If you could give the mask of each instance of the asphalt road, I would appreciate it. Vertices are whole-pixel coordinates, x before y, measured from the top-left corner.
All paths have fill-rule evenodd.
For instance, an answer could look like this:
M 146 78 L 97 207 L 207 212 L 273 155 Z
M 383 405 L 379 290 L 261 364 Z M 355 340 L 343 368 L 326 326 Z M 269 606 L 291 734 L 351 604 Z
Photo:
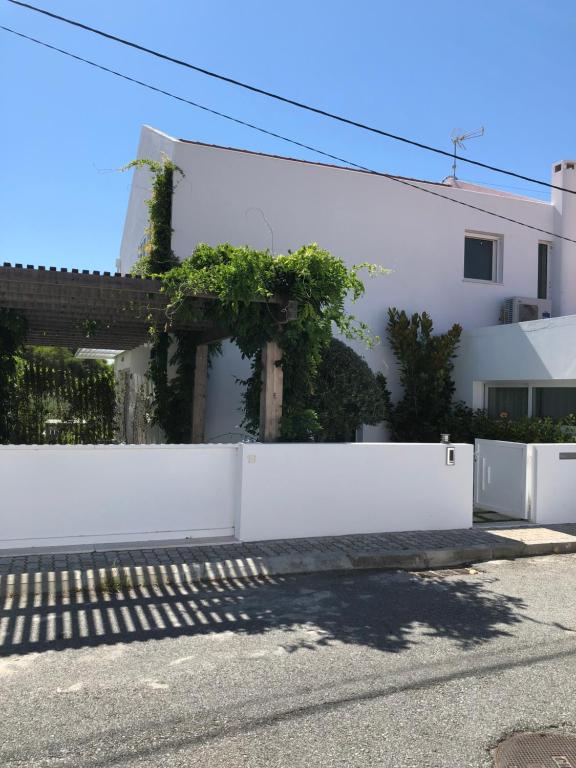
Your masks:
M 270 581 L 207 587 L 191 594 L 145 593 L 126 598 L 105 596 L 96 603 L 13 609 L 0 634 L 0 766 L 67 768 L 204 767 L 269 768 L 389 766 L 393 768 L 458 768 L 491 766 L 490 748 L 506 733 L 518 729 L 558 727 L 576 734 L 576 554 L 479 565 L 477 574 L 456 572 L 436 579 L 402 573 L 366 573 L 278 578 Z M 42 629 L 51 623 L 59 639 L 53 643 Z

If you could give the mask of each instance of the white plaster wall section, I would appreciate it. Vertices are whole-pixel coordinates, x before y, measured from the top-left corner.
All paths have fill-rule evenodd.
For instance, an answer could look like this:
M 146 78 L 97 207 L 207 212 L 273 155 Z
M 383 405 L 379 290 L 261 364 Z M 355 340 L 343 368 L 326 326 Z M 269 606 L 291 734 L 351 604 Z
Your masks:
M 547 382 L 576 383 L 576 315 L 572 315 L 528 322 L 481 328 L 468 331 L 463 334 L 454 370 L 457 397 L 469 402 L 473 396 L 474 382 L 524 382 L 528 383 Z
M 390 531 L 435 530 L 470 527 L 472 523 L 473 446 L 455 445 L 456 464 L 450 467 L 446 463 L 446 446 L 438 444 L 362 444 L 309 445 L 305 444 L 241 445 L 242 469 L 242 485 L 240 523 L 236 535 L 243 541 L 292 537 L 323 536 Z
M 352 265 L 366 260 L 392 269 L 390 276 L 366 280 L 366 294 L 353 311 L 379 335 L 384 337 L 388 307 L 393 306 L 412 312 L 429 311 L 440 333 L 457 321 L 467 330 L 498 323 L 503 300 L 512 296 L 536 296 L 538 241 L 548 238 L 537 232 L 446 201 L 387 179 L 353 170 L 177 140 L 145 126 L 139 153 L 166 151 L 166 143 L 173 145 L 168 153 L 186 174 L 175 190 L 173 206 L 173 248 L 179 259 L 189 256 L 198 242 L 244 244 L 263 249 L 273 246 L 277 254 L 314 241 Z M 562 232 L 574 229 L 576 211 L 556 197 L 554 204 L 460 183 L 454 186 L 415 181 L 421 187 L 549 231 L 564 227 Z M 219 407 L 210 402 L 206 433 L 214 435 L 237 431 L 240 391 L 231 383 L 239 371 L 244 376 L 248 369 L 230 349 L 212 368 L 210 387 L 223 393 Z M 465 232 L 495 234 L 502 238 L 502 283 L 481 283 L 463 279 Z M 356 346 L 373 368 L 388 375 L 393 395 L 399 394 L 394 361 L 386 343 L 369 350 Z M 564 295 L 576 295 L 576 273 L 557 266 L 562 265 L 564 242 L 553 240 L 552 260 L 553 296 L 559 295 L 556 283 L 562 278 Z M 145 200 L 135 195 L 130 201 L 126 231 L 141 234 Z M 124 262 L 129 265 L 137 238 L 127 234 L 123 244 Z M 553 312 L 565 311 L 566 302 L 557 298 Z M 366 430 L 377 439 L 384 437 L 383 429 Z M 471 403 L 472 392 L 466 387 L 465 399 Z
M 541 525 L 568 523 L 576 523 L 576 446 L 573 442 L 564 444 L 532 444 L 533 456 L 532 460 L 533 484 L 533 521 Z
M 199 446 L 107 446 L 0 446 L 0 485 L 2 492 L 0 515 L 0 548 L 154 540 L 230 536 L 234 534 L 237 447 L 229 445 Z

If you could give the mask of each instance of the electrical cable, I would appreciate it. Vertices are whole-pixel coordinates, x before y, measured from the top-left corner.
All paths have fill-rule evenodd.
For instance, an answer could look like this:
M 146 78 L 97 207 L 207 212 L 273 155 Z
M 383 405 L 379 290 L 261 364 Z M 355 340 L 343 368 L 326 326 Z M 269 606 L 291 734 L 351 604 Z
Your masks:
M 84 30 L 174 64 L 190 69 L 207 76 L 287 104 L 342 123 L 431 152 L 502 174 L 514 177 L 538 185 L 576 195 L 576 191 L 476 160 L 456 155 L 451 152 L 404 137 L 328 111 L 281 95 L 258 87 L 171 56 L 96 28 L 24 2 L 20 0 L 6 0 L 13 4 Z
M 448 196 L 438 192 L 422 187 L 415 183 L 406 179 L 375 170 L 309 145 L 260 127 L 256 125 L 205 106 L 109 68 L 60 48 L 0 24 L 0 29 L 76 60 L 143 87 L 236 123 L 297 146 L 345 164 L 355 170 L 378 176 L 448 201 L 483 213 L 502 220 L 569 242 L 576 244 L 576 240 L 529 224 L 518 220 Z

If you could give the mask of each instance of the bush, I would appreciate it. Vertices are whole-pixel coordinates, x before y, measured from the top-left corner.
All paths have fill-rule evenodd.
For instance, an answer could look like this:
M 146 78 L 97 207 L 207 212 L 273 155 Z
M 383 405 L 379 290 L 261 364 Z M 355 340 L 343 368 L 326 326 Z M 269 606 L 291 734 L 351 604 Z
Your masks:
M 449 433 L 453 442 L 473 443 L 475 439 L 485 439 L 500 440 L 524 443 L 550 443 L 573 442 L 576 428 L 576 417 L 572 415 L 564 419 L 556 420 L 549 418 L 529 417 L 513 420 L 504 417 L 492 418 L 483 410 L 475 410 L 462 403 L 458 403 L 454 406 L 445 423 L 444 431 Z
M 408 315 L 404 312 L 391 307 L 388 312 L 388 337 L 393 352 L 398 362 L 400 382 L 403 390 L 402 398 L 396 403 L 392 404 L 388 393 L 387 417 L 393 440 L 404 442 L 434 442 L 440 440 L 440 434 L 446 431 L 445 423 L 451 411 L 454 386 L 452 379 L 453 361 L 461 333 L 461 326 L 455 325 L 445 334 L 433 335 L 433 322 L 427 313 Z
M 324 350 L 318 370 L 315 392 L 312 402 L 312 408 L 316 413 L 320 428 L 319 441 L 328 442 L 345 442 L 354 441 L 357 429 L 363 424 L 376 425 L 384 420 L 388 403 L 387 392 L 384 379 L 381 374 L 375 374 L 363 358 L 347 345 L 336 339 L 332 339 L 328 347 Z

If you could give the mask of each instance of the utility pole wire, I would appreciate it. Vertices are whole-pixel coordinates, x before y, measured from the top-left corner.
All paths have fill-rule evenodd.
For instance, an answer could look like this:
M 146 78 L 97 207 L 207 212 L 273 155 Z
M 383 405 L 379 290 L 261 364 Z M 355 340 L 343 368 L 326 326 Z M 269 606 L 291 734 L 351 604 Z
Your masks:
M 360 122 L 281 95 L 258 87 L 171 56 L 71 19 L 18 0 L 7 0 L 8 2 L 111 40 L 161 59 L 192 70 L 227 83 L 336 121 L 431 152 L 473 165 L 549 188 L 558 190 L 576 195 L 576 191 L 518 173 L 452 153 Z
M 273 137 L 345 164 L 356 170 L 387 179 L 392 181 L 448 201 L 483 213 L 502 220 L 569 242 L 576 244 L 576 240 L 526 223 L 465 202 L 426 188 L 405 179 L 382 172 L 377 171 L 303 143 L 268 130 L 213 109 L 126 75 L 87 59 L 0 24 L 0 29 L 81 62 L 125 80 L 192 106 Z

